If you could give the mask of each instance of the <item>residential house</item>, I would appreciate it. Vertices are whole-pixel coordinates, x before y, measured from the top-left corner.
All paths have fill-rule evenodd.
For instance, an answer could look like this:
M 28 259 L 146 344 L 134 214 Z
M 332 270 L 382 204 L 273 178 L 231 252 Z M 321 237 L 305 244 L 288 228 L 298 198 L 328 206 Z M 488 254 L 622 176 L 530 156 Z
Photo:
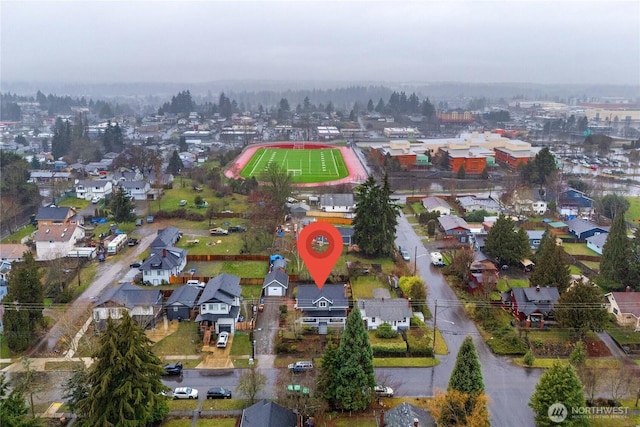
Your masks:
M 277 404 L 277 403 L 263 399 L 243 410 L 239 427 L 296 427 L 298 424 L 297 414 L 292 410 Z
M 438 217 L 439 226 L 446 235 L 451 235 L 455 236 L 468 234 L 470 230 L 465 220 L 457 216 L 451 215 L 446 215 Z
M 531 209 L 534 214 L 539 215 L 544 215 L 548 208 L 547 202 L 543 201 L 533 201 L 531 205 Z
M 442 215 L 451 215 L 455 214 L 455 211 L 451 205 L 445 200 L 441 198 L 437 197 L 430 196 L 422 199 L 422 203 L 425 208 L 428 212 L 438 212 Z
M 1 287 L 5 287 L 5 292 L 8 285 L 8 282 L 9 274 L 11 270 L 11 264 L 13 264 L 9 261 L 3 260 L 1 261 L 0 262 L 0 285 Z
M 173 291 L 165 303 L 166 313 L 168 320 L 190 320 L 193 312 L 197 305 L 197 301 L 200 290 L 198 287 L 185 285 L 179 287 Z
M 299 217 L 304 217 L 310 210 L 310 206 L 306 203 L 303 201 L 300 202 L 291 204 L 289 208 L 289 212 L 294 216 Z
M 289 282 L 289 277 L 285 269 L 279 268 L 274 266 L 269 272 L 266 276 L 263 283 L 262 289 L 265 296 L 285 296 L 288 288 Z
M 166 188 L 171 187 L 174 181 L 174 177 L 172 174 L 164 173 L 158 175 L 158 179 L 156 179 L 155 173 L 151 172 L 148 177 L 148 181 L 154 186 L 160 186 Z
M 557 210 L 560 215 L 567 217 L 578 216 L 584 218 L 590 217 L 593 213 L 593 200 L 585 195 L 585 193 L 571 188 L 558 194 Z
M 378 425 L 388 427 L 436 427 L 437 425 L 436 421 L 428 410 L 413 405 L 406 402 L 404 402 L 388 410 L 380 412 Z
M 490 197 L 464 196 L 460 196 L 456 200 L 464 210 L 467 213 L 479 210 L 484 210 L 491 214 L 495 214 L 499 213 L 503 210 L 500 205 L 496 200 Z
M 545 232 L 544 230 L 526 230 L 527 233 L 529 241 L 529 245 L 532 250 L 537 250 L 540 246 L 542 238 Z
M 201 294 L 198 300 L 198 305 L 200 308 L 200 313 L 195 320 L 205 326 L 215 326 L 215 333 L 226 331 L 232 334 L 235 332 L 235 324 L 240 312 L 240 300 L 241 296 L 240 277 L 230 274 L 224 273 L 210 279 Z
M 486 258 L 485 260 L 471 262 L 467 286 L 467 291 L 471 293 L 485 289 L 485 286 L 489 286 L 493 287 L 497 284 L 498 278 L 498 270 L 495 264 Z
M 575 236 L 579 240 L 585 240 L 590 237 L 600 234 L 609 232 L 610 227 L 599 226 L 593 222 L 586 220 L 577 218 L 565 221 L 568 228 L 569 233 Z
M 143 275 L 143 282 L 155 286 L 165 283 L 170 283 L 171 276 L 179 276 L 184 269 L 187 263 L 187 251 L 183 249 L 170 246 L 164 247 L 151 248 L 151 255 L 145 259 L 140 268 Z
M 127 195 L 131 196 L 133 200 L 147 200 L 147 194 L 151 188 L 149 183 L 145 181 L 122 181 L 118 183 L 118 186 L 124 190 Z
M 70 207 L 41 207 L 38 211 L 35 219 L 37 222 L 39 228 L 46 227 L 52 225 L 71 225 L 75 224 L 84 225 L 84 218 L 80 215 L 78 215 L 75 209 Z
M 39 209 L 36 218 L 38 224 L 38 228 L 33 237 L 36 247 L 36 258 L 40 260 L 49 260 L 64 257 L 73 250 L 77 242 L 85 238 L 85 230 L 83 226 L 84 221 L 82 216 L 78 215 L 73 208 L 65 207 L 44 207 Z
M 595 252 L 600 255 L 602 255 L 603 248 L 607 240 L 609 233 L 600 233 L 593 236 L 587 238 L 586 241 L 587 247 Z
M 635 332 L 640 331 L 640 292 L 634 292 L 629 291 L 625 292 L 611 292 L 604 295 L 605 299 L 607 302 L 607 311 L 614 314 L 619 324 L 626 326 L 633 327 Z
M 28 246 L 24 244 L 13 243 L 11 244 L 0 244 L 0 260 L 5 261 L 9 263 L 16 261 L 18 262 L 23 261 L 23 256 L 25 252 L 29 252 L 30 250 Z
M 340 233 L 342 237 L 343 245 L 351 245 L 355 242 L 353 242 L 354 228 L 350 227 L 336 227 Z
M 413 313 L 411 306 L 411 302 L 403 298 L 375 298 L 371 299 L 358 299 L 357 304 L 364 322 L 367 329 L 374 330 L 384 323 L 390 324 L 393 330 L 397 331 L 410 328 L 410 320 Z
M 346 295 L 346 285 L 332 284 L 326 284 L 320 289 L 315 285 L 299 285 L 297 288 L 297 295 L 295 307 L 301 311 L 301 323 L 306 326 L 318 327 L 319 334 L 326 334 L 328 326 L 337 327 L 343 327 L 345 323 L 349 306 L 348 299 Z
M 118 319 L 122 317 L 124 311 L 127 311 L 132 318 L 143 327 L 153 326 L 160 315 L 162 306 L 162 295 L 159 290 L 149 289 L 144 289 L 129 283 L 124 283 L 107 289 L 104 293 L 95 303 L 93 310 L 93 318 L 98 329 L 102 329 L 107 318 Z
M 552 311 L 559 298 L 559 293 L 557 287 L 541 287 L 518 288 L 514 288 L 502 294 L 503 305 L 511 310 L 513 315 L 520 321 L 525 321 L 526 326 L 540 327 L 544 327 L 544 321 L 552 317 Z
M 71 178 L 71 172 L 61 171 L 39 170 L 34 170 L 30 172 L 30 181 L 37 183 L 63 182 L 68 182 Z
M 181 234 L 178 228 L 171 226 L 158 230 L 157 236 L 150 245 L 150 248 L 160 248 L 174 245 L 181 239 Z
M 116 186 L 119 182 L 126 181 L 139 181 L 143 180 L 143 175 L 136 171 L 120 171 L 114 173 L 112 177 L 113 183 Z
M 113 193 L 113 185 L 111 180 L 105 179 L 98 179 L 96 180 L 76 180 L 75 189 L 78 198 L 89 200 L 96 198 L 105 199 Z
M 356 205 L 353 194 L 349 193 L 345 193 L 343 194 L 327 194 L 320 196 L 319 205 L 320 210 L 325 212 L 346 213 L 354 213 Z

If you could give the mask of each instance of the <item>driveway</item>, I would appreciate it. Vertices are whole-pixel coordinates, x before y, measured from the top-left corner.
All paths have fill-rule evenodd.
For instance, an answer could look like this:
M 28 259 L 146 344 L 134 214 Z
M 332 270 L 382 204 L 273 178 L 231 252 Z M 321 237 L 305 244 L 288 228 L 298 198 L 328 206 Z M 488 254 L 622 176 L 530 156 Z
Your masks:
M 526 369 L 513 365 L 509 359 L 495 356 L 483 340 L 476 326 L 468 317 L 456 295 L 451 289 L 439 270 L 430 263 L 429 251 L 403 214 L 398 220 L 396 243 L 408 249 L 411 254 L 417 253 L 417 271 L 427 284 L 428 302 L 431 313 L 436 313 L 436 300 L 437 302 L 437 324 L 448 346 L 449 354 L 445 356 L 438 356 L 440 364 L 432 369 L 432 375 L 425 379 L 425 396 L 433 396 L 437 390 L 446 390 L 459 348 L 467 335 L 472 337 L 481 363 L 486 392 L 490 399 L 489 406 L 492 426 L 534 426 L 532 410 L 528 406 L 529 399 L 541 374 L 540 370 Z
M 256 341 L 256 357 L 260 358 L 261 356 L 270 355 L 275 355 L 274 344 L 279 324 L 279 306 L 285 303 L 285 297 L 264 297 L 264 311 L 258 313 L 256 324 L 256 328 L 254 332 L 254 338 Z M 261 359 L 269 360 L 269 358 L 262 357 Z

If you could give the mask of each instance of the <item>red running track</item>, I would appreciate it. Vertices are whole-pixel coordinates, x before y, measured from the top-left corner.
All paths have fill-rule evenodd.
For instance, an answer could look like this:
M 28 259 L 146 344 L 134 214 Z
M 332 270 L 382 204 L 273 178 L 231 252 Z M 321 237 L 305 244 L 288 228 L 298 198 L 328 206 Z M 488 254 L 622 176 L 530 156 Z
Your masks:
M 354 152 L 350 148 L 341 146 L 337 147 L 332 145 L 312 142 L 299 142 L 304 144 L 304 149 L 317 149 L 322 148 L 335 149 L 339 149 L 343 158 L 348 171 L 348 176 L 344 178 L 336 180 L 314 183 L 296 183 L 295 185 L 299 187 L 316 187 L 329 185 L 348 184 L 359 184 L 365 181 L 367 177 L 367 173 Z M 271 143 L 253 144 L 245 149 L 225 172 L 226 177 L 235 179 L 240 178 L 240 173 L 255 153 L 260 148 L 285 148 L 290 149 L 294 148 L 294 143 L 290 142 L 275 142 Z

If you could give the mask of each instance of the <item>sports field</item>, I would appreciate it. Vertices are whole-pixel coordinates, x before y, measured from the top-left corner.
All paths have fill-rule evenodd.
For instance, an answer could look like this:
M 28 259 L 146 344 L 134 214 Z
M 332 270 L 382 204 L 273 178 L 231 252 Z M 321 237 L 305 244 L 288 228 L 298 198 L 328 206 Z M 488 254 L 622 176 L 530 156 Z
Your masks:
M 272 164 L 277 164 L 291 174 L 294 183 L 310 183 L 332 181 L 347 177 L 349 173 L 339 149 L 323 148 L 313 149 L 281 148 L 258 148 L 239 175 L 245 178 L 253 176 L 257 177 Z

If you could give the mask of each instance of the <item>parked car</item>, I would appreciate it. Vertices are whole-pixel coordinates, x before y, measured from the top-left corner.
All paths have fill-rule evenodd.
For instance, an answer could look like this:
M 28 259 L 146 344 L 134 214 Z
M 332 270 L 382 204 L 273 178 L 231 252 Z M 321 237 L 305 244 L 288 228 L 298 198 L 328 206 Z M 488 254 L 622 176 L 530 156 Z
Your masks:
M 91 199 L 91 203 L 94 204 L 96 204 L 100 202 L 101 198 L 99 197 L 94 197 Z
M 179 203 L 179 206 L 183 207 L 187 205 L 187 201 L 183 199 L 183 201 L 182 199 Z
M 198 390 L 190 387 L 179 387 L 175 389 L 174 390 L 173 395 L 173 399 L 198 399 Z
M 217 342 L 217 347 L 220 348 L 225 348 L 227 345 L 228 340 L 229 336 L 229 333 L 225 331 L 221 332 L 220 331 Z
M 374 392 L 377 397 L 393 397 L 394 395 L 394 391 L 391 387 L 387 387 L 379 385 L 374 386 Z
M 129 238 L 127 243 L 129 247 L 130 246 L 134 246 L 138 244 L 139 244 L 139 239 L 135 238 Z
M 246 232 L 246 227 L 237 225 L 239 226 L 232 226 L 228 227 L 228 232 Z
M 186 285 L 191 286 L 199 287 L 200 288 L 204 288 L 206 284 L 205 282 L 193 279 L 186 281 Z
M 408 251 L 400 246 L 399 249 L 399 251 L 403 260 L 406 261 L 410 261 L 410 259 L 411 259 Z
M 146 219 L 146 222 L 149 223 L 153 223 L 154 221 L 154 216 L 152 215 L 148 215 Z
M 209 399 L 231 399 L 232 397 L 232 392 L 228 389 L 227 389 L 220 387 L 211 387 L 207 392 L 206 398 Z
M 210 229 L 209 231 L 211 235 L 228 235 L 228 231 L 225 229 L 218 227 L 216 228 Z
M 143 224 L 143 220 L 139 218 L 137 220 L 136 218 L 135 225 L 138 226 L 142 226 Z
M 298 361 L 296 362 L 288 365 L 288 369 L 294 373 L 298 373 L 313 370 L 313 362 L 311 361 Z
M 182 362 L 178 361 L 178 362 L 171 364 L 165 364 L 164 367 L 164 375 L 179 375 L 182 373 L 183 367 Z
M 142 264 L 141 262 L 137 261 L 134 262 L 130 264 L 130 268 L 140 268 Z

